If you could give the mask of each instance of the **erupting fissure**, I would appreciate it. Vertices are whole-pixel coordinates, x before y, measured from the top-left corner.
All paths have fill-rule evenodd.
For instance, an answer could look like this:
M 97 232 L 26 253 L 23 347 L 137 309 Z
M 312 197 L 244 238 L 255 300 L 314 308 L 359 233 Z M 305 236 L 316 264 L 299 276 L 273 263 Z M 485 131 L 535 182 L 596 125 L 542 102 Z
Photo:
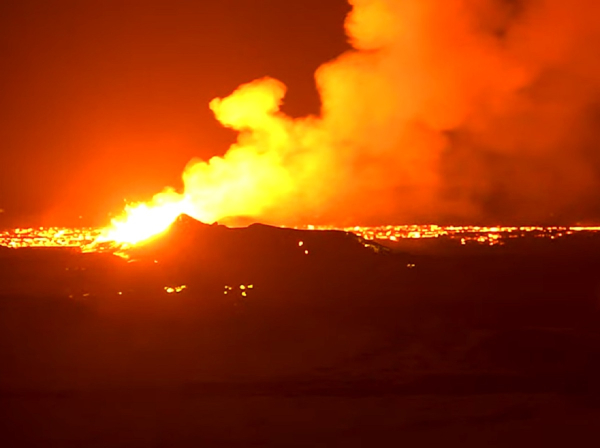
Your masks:
M 597 207 L 589 193 L 598 189 L 597 153 L 589 149 L 599 147 L 597 106 L 600 95 L 600 65 L 597 53 L 600 40 L 600 2 L 589 0 L 504 1 L 500 0 L 348 0 L 353 7 L 344 25 L 352 50 L 318 68 L 315 77 L 322 104 L 319 116 L 291 118 L 279 110 L 287 88 L 274 78 L 264 78 L 241 86 L 228 97 L 214 99 L 209 106 L 221 124 L 238 132 L 237 140 L 222 157 L 190 162 L 184 171 L 182 193 L 167 189 L 147 203 L 132 204 L 102 232 L 97 241 L 132 245 L 163 232 L 182 212 L 208 224 L 227 218 L 253 219 L 272 224 L 293 226 L 306 223 L 352 225 L 367 222 L 435 222 L 441 217 L 478 221 L 500 221 L 498 217 L 534 222 L 545 221 L 556 213 L 583 213 Z

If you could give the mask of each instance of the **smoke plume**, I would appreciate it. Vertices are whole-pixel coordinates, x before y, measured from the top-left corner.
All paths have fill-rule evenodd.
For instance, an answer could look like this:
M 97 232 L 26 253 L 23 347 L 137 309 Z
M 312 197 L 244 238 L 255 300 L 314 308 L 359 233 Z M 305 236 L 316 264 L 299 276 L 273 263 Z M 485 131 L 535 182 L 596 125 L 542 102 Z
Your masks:
M 287 88 L 278 80 L 263 78 L 240 87 L 228 97 L 211 101 L 210 107 L 221 124 L 239 132 L 238 140 L 223 157 L 189 163 L 184 174 L 186 212 L 206 222 L 243 217 L 279 224 L 320 223 L 343 224 L 461 221 L 548 222 L 598 216 L 600 209 L 597 193 L 600 170 L 600 2 L 592 0 L 349 0 L 353 8 L 344 25 L 353 49 L 318 68 L 315 77 L 322 104 L 320 115 L 294 119 L 279 111 Z

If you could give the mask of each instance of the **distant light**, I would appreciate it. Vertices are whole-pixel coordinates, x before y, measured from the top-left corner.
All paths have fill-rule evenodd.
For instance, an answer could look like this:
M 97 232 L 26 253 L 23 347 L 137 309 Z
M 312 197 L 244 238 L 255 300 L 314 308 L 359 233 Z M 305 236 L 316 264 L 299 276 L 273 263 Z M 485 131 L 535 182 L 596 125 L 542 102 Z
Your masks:
M 169 287 L 164 287 L 164 290 L 168 293 L 170 294 L 175 293 L 179 293 L 186 289 L 187 289 L 187 285 L 179 285 L 181 286 Z
M 299 241 L 298 246 L 301 247 L 305 244 L 304 243 L 303 241 Z
M 242 297 L 247 297 L 250 290 L 254 288 L 254 284 L 243 285 L 245 284 L 240 284 L 239 286 L 235 288 L 239 293 Z M 234 289 L 232 286 L 225 285 L 223 295 L 227 295 L 231 292 L 235 294 Z
M 306 250 L 304 251 L 305 255 L 308 255 L 310 253 L 308 252 L 310 251 Z

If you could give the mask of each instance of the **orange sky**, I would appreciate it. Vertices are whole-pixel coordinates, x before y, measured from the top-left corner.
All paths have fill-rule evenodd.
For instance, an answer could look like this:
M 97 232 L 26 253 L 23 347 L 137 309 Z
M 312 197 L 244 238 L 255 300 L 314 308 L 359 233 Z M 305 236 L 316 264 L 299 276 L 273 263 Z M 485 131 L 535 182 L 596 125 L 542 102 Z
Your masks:
M 0 127 L 0 226 L 30 224 L 108 224 L 109 212 L 119 214 L 126 202 L 146 200 L 169 186 L 181 193 L 184 167 L 185 201 L 198 219 L 246 218 L 276 224 L 334 224 L 338 225 L 422 223 L 519 224 L 590 224 L 600 222 L 600 5 L 596 0 L 235 0 L 7 0 L 0 5 L 2 115 Z
M 241 83 L 267 75 L 280 79 L 290 86 L 284 109 L 293 116 L 319 112 L 313 76 L 316 67 L 347 49 L 343 28 L 344 17 L 350 8 L 344 0 L 304 0 L 292 2 L 277 0 L 222 0 L 211 2 L 188 0 L 6 0 L 0 3 L 0 84 L 2 103 L 0 122 L 0 210 L 0 226 L 23 222 L 74 222 L 82 214 L 87 222 L 107 223 L 107 212 L 119 212 L 124 200 L 145 200 L 167 185 L 181 186 L 181 171 L 191 158 L 223 154 L 236 135 L 222 127 L 207 106 L 214 97 L 227 95 Z

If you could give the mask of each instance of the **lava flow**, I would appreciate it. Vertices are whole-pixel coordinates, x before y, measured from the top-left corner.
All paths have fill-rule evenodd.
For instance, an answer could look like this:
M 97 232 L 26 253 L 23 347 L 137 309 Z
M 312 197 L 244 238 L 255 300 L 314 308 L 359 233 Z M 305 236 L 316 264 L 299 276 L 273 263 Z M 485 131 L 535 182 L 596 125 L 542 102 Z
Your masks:
M 112 227 L 103 229 L 83 228 L 31 228 L 0 231 L 0 246 L 11 248 L 44 247 L 70 247 L 86 251 L 119 251 L 127 249 L 167 230 L 171 223 L 169 215 L 161 216 L 161 208 L 153 209 L 144 204 L 130 209 L 132 221 L 123 221 L 115 220 Z M 473 243 L 493 246 L 504 244 L 507 240 L 525 237 L 556 239 L 582 233 L 600 233 L 600 226 L 553 226 L 549 227 L 537 226 L 454 226 L 420 225 L 357 226 L 344 228 L 332 226 L 309 226 L 301 227 L 308 230 L 340 230 L 353 233 L 365 239 L 392 243 L 405 239 L 429 239 L 444 238 L 457 241 L 464 245 Z M 132 230 L 135 222 L 142 223 L 137 233 Z M 164 209 L 172 214 L 174 207 L 169 206 Z

